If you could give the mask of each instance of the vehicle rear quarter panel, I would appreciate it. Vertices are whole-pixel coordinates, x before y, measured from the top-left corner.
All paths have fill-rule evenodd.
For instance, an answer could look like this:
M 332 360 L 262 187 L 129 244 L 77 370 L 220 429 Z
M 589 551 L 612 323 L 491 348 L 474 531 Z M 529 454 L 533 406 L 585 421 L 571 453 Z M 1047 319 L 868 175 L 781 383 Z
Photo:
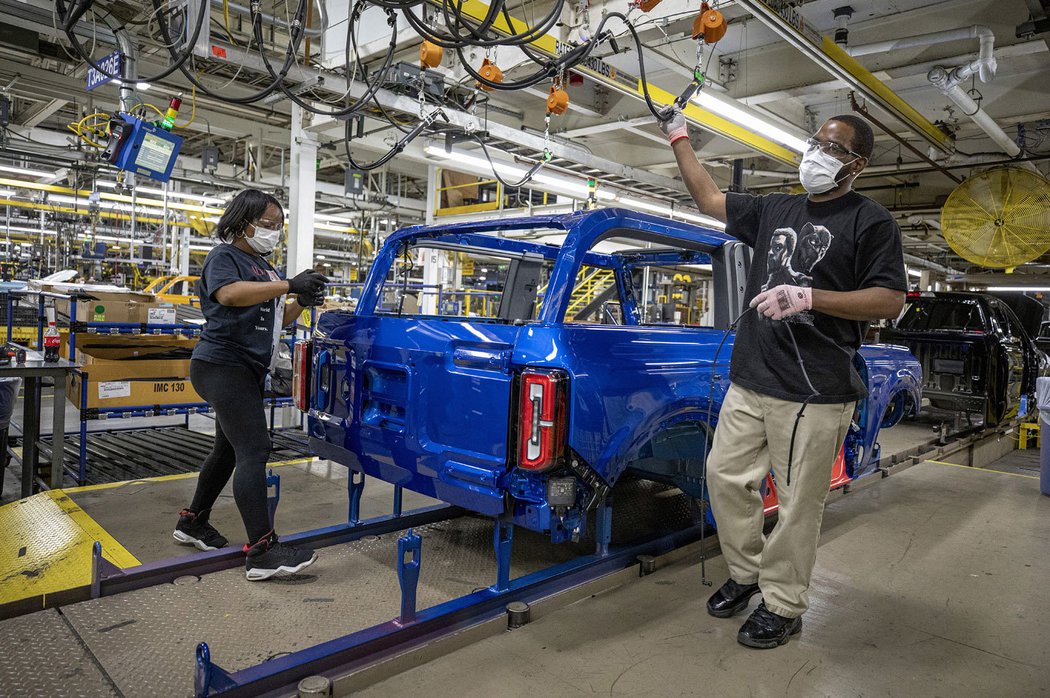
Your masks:
M 671 327 L 634 327 L 591 325 L 568 325 L 560 326 L 529 326 L 521 333 L 514 354 L 515 366 L 543 366 L 564 369 L 570 376 L 569 446 L 607 482 L 614 483 L 647 442 L 661 430 L 682 419 L 705 421 L 709 398 L 712 362 L 723 332 L 717 330 Z M 729 359 L 733 338 L 730 334 L 720 354 L 713 393 L 712 422 L 716 420 L 728 382 Z
M 864 374 L 870 393 L 860 409 L 862 438 L 864 446 L 864 455 L 860 463 L 854 467 L 854 476 L 865 474 L 873 467 L 872 456 L 884 415 L 890 404 L 898 394 L 903 393 L 910 402 L 913 410 L 917 411 L 921 405 L 922 373 L 921 365 L 907 347 L 885 344 L 863 345 L 857 355 L 863 360 Z

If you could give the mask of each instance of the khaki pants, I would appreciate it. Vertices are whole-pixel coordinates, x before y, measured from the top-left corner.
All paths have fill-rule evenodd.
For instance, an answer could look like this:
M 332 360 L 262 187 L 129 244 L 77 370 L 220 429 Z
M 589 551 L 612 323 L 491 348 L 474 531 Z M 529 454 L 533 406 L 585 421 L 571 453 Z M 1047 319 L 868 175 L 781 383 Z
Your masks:
M 770 397 L 732 384 L 721 409 L 708 464 L 709 492 L 721 548 L 732 577 L 739 584 L 759 583 L 766 608 L 780 616 L 799 617 L 808 607 L 808 590 L 816 554 L 824 505 L 829 489 L 834 462 L 847 433 L 856 403 L 808 404 L 800 421 L 796 435 L 789 486 L 787 471 L 792 430 L 801 404 Z M 772 466 L 779 500 L 779 518 L 769 537 L 763 535 L 763 500 L 760 489 Z

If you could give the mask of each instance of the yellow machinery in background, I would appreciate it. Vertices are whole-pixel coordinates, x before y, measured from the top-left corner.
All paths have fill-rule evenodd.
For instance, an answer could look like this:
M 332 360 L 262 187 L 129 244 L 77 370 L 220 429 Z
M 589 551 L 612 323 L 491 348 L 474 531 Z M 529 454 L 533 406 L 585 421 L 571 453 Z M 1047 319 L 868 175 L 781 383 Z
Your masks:
M 176 305 L 197 304 L 199 300 L 195 292 L 199 276 L 186 275 L 188 276 L 163 276 L 155 278 L 145 287 L 144 292 L 156 295 L 160 301 Z

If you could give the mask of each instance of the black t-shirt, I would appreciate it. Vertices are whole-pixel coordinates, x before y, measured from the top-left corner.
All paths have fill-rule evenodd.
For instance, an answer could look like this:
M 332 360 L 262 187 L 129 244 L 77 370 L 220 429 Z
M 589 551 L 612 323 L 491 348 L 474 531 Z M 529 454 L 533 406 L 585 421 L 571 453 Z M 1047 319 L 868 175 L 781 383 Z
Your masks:
M 264 258 L 250 254 L 230 244 L 218 244 L 209 253 L 205 260 L 198 288 L 202 311 L 206 321 L 200 340 L 194 349 L 192 358 L 224 365 L 245 365 L 261 373 L 269 369 L 275 334 L 275 325 L 283 320 L 278 311 L 279 298 L 252 306 L 239 307 L 223 306 L 214 297 L 215 292 L 228 284 L 240 281 L 271 281 L 280 280 L 278 273 Z
M 810 202 L 807 194 L 758 196 L 727 193 L 727 233 L 755 249 L 746 289 L 747 304 L 762 291 L 784 283 L 834 291 L 852 291 L 872 287 L 907 291 L 900 230 L 886 208 L 853 191 L 828 202 Z M 867 322 L 841 319 L 811 310 L 776 322 L 754 311 L 745 312 L 739 323 L 731 360 L 730 380 L 756 392 L 787 400 L 802 402 L 812 394 L 803 374 L 787 326 L 789 322 L 806 371 L 819 395 L 810 401 L 817 403 L 843 403 L 865 398 L 868 389 L 851 362 L 867 330 Z

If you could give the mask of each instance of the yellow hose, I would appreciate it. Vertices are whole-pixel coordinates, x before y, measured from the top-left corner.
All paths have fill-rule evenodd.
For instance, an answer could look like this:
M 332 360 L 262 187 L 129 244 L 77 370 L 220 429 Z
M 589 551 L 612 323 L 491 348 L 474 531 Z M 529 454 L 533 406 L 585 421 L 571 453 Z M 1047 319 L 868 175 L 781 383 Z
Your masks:
M 92 139 L 88 134 L 92 136 L 106 135 L 109 129 L 101 128 L 96 123 L 89 127 L 85 125 L 85 122 L 96 117 L 100 117 L 104 123 L 108 124 L 109 114 L 98 112 L 86 116 L 74 123 L 68 124 L 67 127 L 90 146 L 97 148 L 104 148 L 105 146 Z
M 233 45 L 237 47 L 238 45 L 232 34 L 230 28 L 228 0 L 223 0 L 223 6 L 224 26 L 228 37 Z
M 183 129 L 187 128 L 194 123 L 196 114 L 196 86 L 194 85 L 191 92 L 191 114 L 189 120 L 185 124 L 175 125 L 175 128 Z

